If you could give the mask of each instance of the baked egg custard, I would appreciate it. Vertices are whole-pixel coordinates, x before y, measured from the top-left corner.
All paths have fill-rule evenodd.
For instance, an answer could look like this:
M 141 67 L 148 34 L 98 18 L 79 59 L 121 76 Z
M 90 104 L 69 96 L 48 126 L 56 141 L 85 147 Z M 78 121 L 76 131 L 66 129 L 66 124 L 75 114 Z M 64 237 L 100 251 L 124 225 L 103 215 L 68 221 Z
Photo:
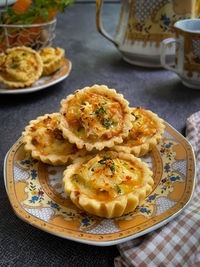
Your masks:
M 79 156 L 84 155 L 84 150 L 79 151 L 74 144 L 69 143 L 66 139 L 63 138 L 62 133 L 58 128 L 60 113 L 54 113 L 52 114 L 48 114 L 39 117 L 35 120 L 30 121 L 28 126 L 26 127 L 24 132 L 22 133 L 23 137 L 24 147 L 25 151 L 30 152 L 33 158 L 40 160 L 45 163 L 48 163 L 54 165 L 63 165 L 67 163 L 69 159 L 73 159 Z
M 152 176 L 153 174 L 148 165 L 132 155 L 126 153 L 109 151 L 107 152 L 103 151 L 95 155 L 76 159 L 73 165 L 68 166 L 63 175 L 63 182 L 65 191 L 72 201 L 77 207 L 97 216 L 109 218 L 117 217 L 134 210 L 139 203 L 146 198 L 147 195 L 152 191 L 152 187 L 154 183 Z
M 61 115 L 60 127 L 63 132 L 63 137 L 68 138 L 71 143 L 75 143 L 79 149 L 83 148 L 85 146 L 88 151 L 92 150 L 94 148 L 101 150 L 105 147 L 112 147 L 114 144 L 123 142 L 123 138 L 127 136 L 132 126 L 131 121 L 131 113 L 128 106 L 129 102 L 125 100 L 121 94 L 117 94 L 114 89 L 110 89 L 104 85 L 95 85 L 91 87 L 86 87 L 81 90 L 77 90 L 74 95 L 70 95 L 65 99 L 61 101 L 61 107 L 60 111 Z
M 4 83 L 11 87 L 15 87 L 16 88 L 28 86 L 32 85 L 36 80 L 38 80 L 41 75 L 43 70 L 43 66 L 41 58 L 37 52 L 30 48 L 26 47 L 15 47 L 13 48 L 7 49 L 7 56 L 6 56 L 3 69 L 0 74 L 0 77 L 3 82 Z
M 64 59 L 65 54 L 65 50 L 61 48 L 53 47 L 45 47 L 39 51 L 39 55 L 41 56 L 43 64 L 43 75 L 49 75 L 57 70 L 61 67 L 63 59 Z
M 132 122 L 132 127 L 129 133 L 128 137 L 125 138 L 122 144 L 114 146 L 113 150 L 120 151 L 134 154 L 135 156 L 139 156 L 143 155 L 149 151 L 159 142 L 161 138 L 164 133 L 165 125 L 164 126 L 164 121 L 160 118 L 154 113 L 148 110 L 143 109 L 143 108 L 138 107 L 136 108 L 131 108 Z

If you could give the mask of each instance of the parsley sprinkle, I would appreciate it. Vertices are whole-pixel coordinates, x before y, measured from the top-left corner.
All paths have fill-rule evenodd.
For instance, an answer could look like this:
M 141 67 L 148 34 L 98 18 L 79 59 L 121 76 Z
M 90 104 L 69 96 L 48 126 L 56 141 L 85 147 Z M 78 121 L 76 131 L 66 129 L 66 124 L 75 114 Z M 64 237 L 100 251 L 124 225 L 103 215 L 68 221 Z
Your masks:
M 107 157 L 103 155 L 102 157 L 103 159 L 98 161 L 98 163 L 102 164 L 103 165 L 104 165 L 109 168 L 113 175 L 115 174 L 115 165 L 113 159 L 111 157 Z
M 116 189 L 118 194 L 121 194 L 122 193 L 121 189 L 119 185 L 115 185 Z
M 135 117 L 136 121 L 137 120 L 140 118 L 137 116 L 132 112 L 131 114 Z
M 97 110 L 96 108 L 95 114 L 98 116 L 100 116 L 101 113 L 103 113 L 107 114 L 107 112 L 106 108 L 102 107 L 98 105 L 97 106 Z
M 110 119 L 105 119 L 105 117 L 102 124 L 108 129 L 110 128 L 110 126 L 114 124 L 114 121 Z

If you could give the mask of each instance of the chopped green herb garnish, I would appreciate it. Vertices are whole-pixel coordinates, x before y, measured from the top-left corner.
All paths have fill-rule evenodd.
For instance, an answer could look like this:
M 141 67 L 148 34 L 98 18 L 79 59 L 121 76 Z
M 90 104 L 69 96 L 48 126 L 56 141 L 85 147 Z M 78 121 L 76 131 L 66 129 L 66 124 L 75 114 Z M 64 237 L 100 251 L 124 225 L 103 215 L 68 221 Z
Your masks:
M 104 159 L 98 161 L 98 163 L 102 164 L 103 165 L 104 165 L 109 168 L 113 175 L 114 175 L 115 171 L 115 165 L 113 159 L 110 157 L 104 156 L 103 154 L 102 158 Z
M 111 119 L 105 119 L 105 117 L 102 124 L 108 129 L 110 128 L 110 126 L 114 124 L 114 121 Z
M 132 112 L 131 114 L 135 117 L 136 121 L 137 120 L 140 118 L 137 116 Z
M 97 110 L 96 108 L 95 114 L 98 116 L 100 116 L 101 113 L 103 113 L 107 114 L 107 112 L 106 108 L 102 107 L 98 105 L 97 106 Z
M 105 102 L 101 105 L 106 105 L 108 103 L 106 102 Z
M 122 193 L 121 189 L 119 185 L 115 185 L 116 189 L 118 194 L 121 194 Z
M 113 162 L 113 165 L 109 166 L 110 169 L 113 175 L 115 172 L 115 166 Z

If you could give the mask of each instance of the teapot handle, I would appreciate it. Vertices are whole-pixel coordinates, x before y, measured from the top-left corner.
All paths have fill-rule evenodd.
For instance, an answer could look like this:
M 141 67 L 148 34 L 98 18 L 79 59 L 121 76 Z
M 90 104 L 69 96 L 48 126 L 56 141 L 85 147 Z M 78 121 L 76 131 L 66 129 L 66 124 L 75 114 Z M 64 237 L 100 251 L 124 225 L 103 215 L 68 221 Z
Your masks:
M 112 36 L 107 33 L 103 28 L 101 22 L 101 9 L 103 2 L 103 0 L 96 0 L 96 20 L 97 28 L 100 34 L 101 34 L 107 39 L 112 42 L 115 46 L 118 46 L 118 44 L 112 37 Z

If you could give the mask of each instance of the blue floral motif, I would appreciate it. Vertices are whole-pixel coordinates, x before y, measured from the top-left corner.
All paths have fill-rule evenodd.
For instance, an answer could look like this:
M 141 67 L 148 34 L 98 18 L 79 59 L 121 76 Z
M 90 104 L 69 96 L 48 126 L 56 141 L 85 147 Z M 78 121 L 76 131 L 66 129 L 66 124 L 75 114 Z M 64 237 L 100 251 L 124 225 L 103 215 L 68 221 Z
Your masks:
M 180 180 L 180 177 L 178 176 L 174 177 L 176 176 L 172 176 L 171 178 L 170 176 L 170 181 L 175 182 L 173 181 Z
M 51 207 L 56 209 L 59 210 L 60 210 L 60 208 L 58 204 L 52 201 L 48 201 L 48 203 Z
M 165 147 L 165 148 L 169 148 L 174 144 L 170 142 L 171 143 L 166 144 Z
M 150 212 L 150 210 L 148 210 L 145 208 L 140 208 L 140 212 L 142 213 L 146 213 L 149 214 Z
M 168 172 L 170 171 L 170 167 L 169 163 L 166 163 L 164 167 L 164 169 L 167 173 Z
M 81 220 L 81 224 L 82 222 L 84 226 L 86 226 L 91 225 L 89 223 L 89 219 L 88 218 L 84 218 Z
M 32 169 L 30 175 L 31 173 L 31 179 L 34 180 L 37 178 L 37 171 L 33 170 Z
M 37 196 L 32 196 L 31 200 L 29 200 L 30 203 L 34 203 L 34 205 L 37 200 L 38 202 L 39 197 Z
M 167 14 L 165 14 L 161 16 L 161 20 L 162 20 L 164 25 L 169 26 L 171 22 L 170 18 L 165 15 Z
M 151 201 L 154 200 L 156 197 L 156 192 L 154 195 L 151 195 L 147 198 Z

